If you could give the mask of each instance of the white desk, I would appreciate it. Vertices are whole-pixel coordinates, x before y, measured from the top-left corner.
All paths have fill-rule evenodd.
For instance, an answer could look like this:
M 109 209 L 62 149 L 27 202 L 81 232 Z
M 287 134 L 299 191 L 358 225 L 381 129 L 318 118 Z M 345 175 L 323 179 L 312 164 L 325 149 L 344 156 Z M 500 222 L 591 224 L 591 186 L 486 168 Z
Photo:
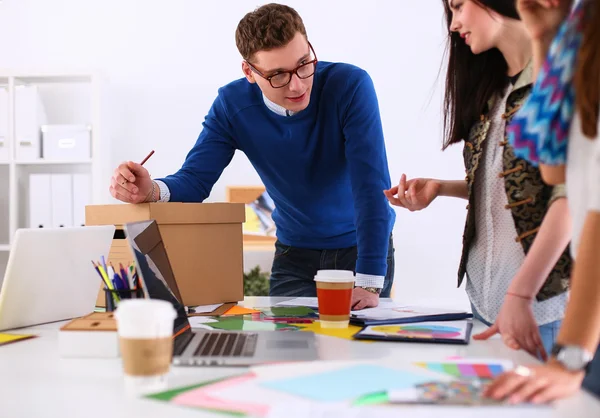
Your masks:
M 0 418 L 73 417 L 98 418 L 141 417 L 148 418 L 223 417 L 199 410 L 182 408 L 150 400 L 129 398 L 124 394 L 120 359 L 61 359 L 58 353 L 58 328 L 63 324 L 50 324 L 24 329 L 16 332 L 36 334 L 37 338 L 0 347 Z M 509 359 L 516 362 L 536 362 L 523 352 L 514 352 L 504 347 L 499 338 L 484 342 L 473 341 L 467 346 L 461 346 L 403 343 L 366 343 L 319 336 L 323 360 L 373 359 L 426 360 L 441 360 L 449 356 L 454 356 Z M 600 403 L 590 395 L 582 391 L 572 398 L 559 402 L 556 407 L 514 411 L 504 408 L 452 408 L 443 411 L 443 416 L 490 418 L 496 416 L 504 418 L 515 416 L 556 417 L 573 418 L 600 417 Z M 174 368 L 171 372 L 169 383 L 170 387 L 189 385 L 216 378 L 240 373 L 240 368 Z M 413 407 L 408 411 L 398 407 L 398 416 L 423 417 L 439 415 L 441 408 Z M 286 298 L 247 298 L 245 304 L 249 307 L 270 306 Z M 483 329 L 483 324 L 476 323 L 475 331 Z

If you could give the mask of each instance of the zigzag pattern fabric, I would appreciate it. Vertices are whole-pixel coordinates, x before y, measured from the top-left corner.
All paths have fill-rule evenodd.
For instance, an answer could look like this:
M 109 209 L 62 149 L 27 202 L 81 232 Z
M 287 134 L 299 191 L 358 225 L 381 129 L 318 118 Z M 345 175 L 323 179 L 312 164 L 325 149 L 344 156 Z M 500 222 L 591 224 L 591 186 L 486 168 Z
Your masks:
M 583 36 L 583 9 L 581 0 L 575 7 L 570 15 L 561 26 L 550 47 L 548 55 L 540 71 L 531 93 L 521 109 L 516 113 L 511 123 L 507 128 L 508 141 L 514 149 L 516 156 L 526 160 L 537 167 L 540 163 L 548 165 L 561 165 L 566 163 L 567 141 L 575 107 L 575 94 L 573 80 L 577 56 Z

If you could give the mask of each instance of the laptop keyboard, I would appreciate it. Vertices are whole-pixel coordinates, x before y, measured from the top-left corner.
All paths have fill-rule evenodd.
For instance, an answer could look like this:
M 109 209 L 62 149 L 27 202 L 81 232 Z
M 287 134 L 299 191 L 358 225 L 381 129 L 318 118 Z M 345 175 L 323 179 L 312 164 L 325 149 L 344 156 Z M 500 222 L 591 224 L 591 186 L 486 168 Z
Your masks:
M 258 334 L 246 333 L 216 332 L 206 332 L 203 336 L 193 356 L 199 356 L 204 357 L 208 356 L 215 357 L 249 357 L 254 355 L 256 348 Z

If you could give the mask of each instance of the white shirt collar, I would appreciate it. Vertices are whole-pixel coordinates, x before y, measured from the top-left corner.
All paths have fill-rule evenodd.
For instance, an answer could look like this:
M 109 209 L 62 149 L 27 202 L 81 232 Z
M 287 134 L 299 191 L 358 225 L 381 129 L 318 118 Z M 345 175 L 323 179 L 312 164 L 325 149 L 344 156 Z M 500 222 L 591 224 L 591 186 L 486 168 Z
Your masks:
M 295 112 L 285 109 L 284 107 L 277 104 L 273 102 L 269 99 L 263 94 L 263 99 L 266 106 L 272 111 L 277 114 L 281 116 L 291 116 L 295 114 Z

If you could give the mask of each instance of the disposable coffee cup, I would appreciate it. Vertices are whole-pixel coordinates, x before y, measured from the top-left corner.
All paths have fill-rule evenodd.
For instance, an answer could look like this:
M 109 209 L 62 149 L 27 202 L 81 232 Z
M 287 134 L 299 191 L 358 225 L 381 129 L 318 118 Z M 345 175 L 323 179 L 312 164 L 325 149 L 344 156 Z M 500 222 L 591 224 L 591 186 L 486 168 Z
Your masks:
M 355 281 L 355 277 L 353 271 L 341 270 L 319 270 L 314 279 L 316 283 L 319 311 L 320 324 L 322 328 L 347 328 L 349 324 L 349 319 L 351 310 L 352 294 Z
M 141 395 L 166 390 L 168 383 L 167 379 L 171 364 L 173 349 L 173 329 L 176 312 L 172 305 L 166 301 L 146 299 L 132 299 L 121 301 L 115 313 L 124 374 L 126 392 L 132 395 Z

